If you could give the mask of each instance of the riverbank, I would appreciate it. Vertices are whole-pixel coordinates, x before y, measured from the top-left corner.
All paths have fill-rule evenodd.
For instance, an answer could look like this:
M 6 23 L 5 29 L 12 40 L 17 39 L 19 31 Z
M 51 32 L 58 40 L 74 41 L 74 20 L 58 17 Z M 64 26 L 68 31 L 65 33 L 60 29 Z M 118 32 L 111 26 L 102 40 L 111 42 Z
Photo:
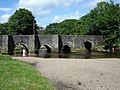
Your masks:
M 6 56 L 5 54 L 5 56 L 0 54 L 0 90 L 56 90 L 52 83 L 53 82 L 51 82 L 46 78 L 42 76 L 44 75 L 42 75 L 33 67 L 29 64 L 27 63 L 12 59 L 10 56 Z
M 42 58 L 28 57 L 14 57 L 12 58 L 18 59 L 23 61 L 28 62 L 35 66 L 38 71 L 43 75 L 54 82 L 58 89 L 59 90 L 119 90 L 120 86 L 120 59 L 111 58 L 105 59 L 58 59 L 60 58 L 54 59 L 53 58 L 47 59 Z

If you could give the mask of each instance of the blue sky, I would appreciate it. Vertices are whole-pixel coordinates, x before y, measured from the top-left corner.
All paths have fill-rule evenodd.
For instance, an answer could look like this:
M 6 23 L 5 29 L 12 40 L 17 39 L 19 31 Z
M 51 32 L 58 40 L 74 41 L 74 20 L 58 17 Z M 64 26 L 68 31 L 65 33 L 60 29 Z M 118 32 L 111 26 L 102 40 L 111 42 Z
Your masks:
M 7 22 L 9 17 L 14 14 L 15 11 L 20 8 L 25 8 L 31 11 L 32 11 L 33 15 L 34 15 L 38 25 L 41 26 L 45 27 L 47 25 L 51 23 L 58 22 L 60 22 L 66 19 L 78 19 L 82 16 L 86 14 L 97 5 L 98 2 L 105 1 L 109 2 L 109 0 L 0 0 L 0 23 L 2 23 Z M 112 0 L 116 3 L 120 3 L 120 0 Z

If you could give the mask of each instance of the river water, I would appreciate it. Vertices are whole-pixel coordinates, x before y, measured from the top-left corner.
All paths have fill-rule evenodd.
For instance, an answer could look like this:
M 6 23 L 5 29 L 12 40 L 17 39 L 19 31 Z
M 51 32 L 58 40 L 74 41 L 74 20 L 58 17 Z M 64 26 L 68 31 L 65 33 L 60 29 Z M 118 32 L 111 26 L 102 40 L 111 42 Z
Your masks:
M 97 52 L 99 51 L 94 51 L 90 52 L 86 51 L 81 51 L 77 52 L 65 53 L 48 53 L 44 52 L 39 54 L 40 55 L 35 55 L 36 57 L 45 58 L 69 58 L 82 59 L 89 59 L 102 58 L 120 58 L 120 51 L 115 52 L 113 53 L 114 52 L 101 51 Z

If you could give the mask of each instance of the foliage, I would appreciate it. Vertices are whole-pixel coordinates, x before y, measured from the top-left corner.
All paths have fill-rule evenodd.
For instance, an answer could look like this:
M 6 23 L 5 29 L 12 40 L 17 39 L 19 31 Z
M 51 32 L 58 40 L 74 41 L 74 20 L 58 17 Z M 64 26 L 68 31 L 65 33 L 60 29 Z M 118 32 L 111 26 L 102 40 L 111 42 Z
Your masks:
M 74 19 L 70 19 L 66 20 L 62 21 L 64 22 L 57 23 L 53 23 L 48 25 L 44 31 L 44 34 L 57 34 L 70 35 L 71 34 L 72 35 L 79 34 L 79 29 L 80 31 L 78 24 L 78 20 Z
M 11 58 L 7 56 L 0 55 L 0 90 L 55 90 L 55 89 L 50 82 L 34 69 L 30 64 L 18 61 L 19 60 L 14 60 Z
M 117 47 L 119 45 L 120 41 L 119 42 L 120 23 L 120 8 L 119 4 L 115 4 L 112 0 L 110 3 L 106 2 L 104 2 L 98 3 L 97 7 L 93 10 L 97 11 L 96 21 L 96 23 L 97 21 L 96 26 L 98 26 L 98 28 L 103 36 L 105 40 L 106 44 L 107 45 L 111 47 Z
M 75 35 L 79 34 L 79 30 L 78 27 L 79 29 L 78 24 L 78 20 L 74 19 L 68 19 L 70 20 L 65 20 L 59 24 L 60 29 L 58 30 L 60 30 L 60 34 L 71 35 Z
M 0 24 L 0 35 L 6 35 L 7 34 L 8 26 L 7 28 L 8 24 L 9 23 L 2 23 L 4 24 Z
M 19 35 L 19 34 L 24 35 L 29 35 L 34 34 L 34 30 L 32 29 L 37 29 L 34 27 L 38 26 L 36 24 L 36 22 L 33 15 L 32 15 L 31 11 L 30 11 L 26 9 L 18 9 L 20 10 L 16 10 L 16 12 L 10 17 L 8 23 L 10 24 L 8 26 L 9 28 L 7 32 L 8 34 L 12 34 Z
M 92 10 L 88 14 L 84 16 L 80 19 L 81 23 L 81 27 L 83 27 L 81 31 L 87 32 L 86 33 L 86 34 L 91 35 L 102 35 L 104 37 L 106 45 L 110 47 L 115 47 L 119 46 L 120 42 L 119 35 L 120 35 L 119 31 L 120 33 L 120 8 L 119 4 L 116 4 L 112 1 L 109 2 L 111 3 L 105 2 L 101 2 L 97 4 L 97 7 L 96 7 Z
M 53 24 L 49 24 L 44 31 L 43 34 L 51 34 L 49 35 L 54 34 L 59 34 L 58 30 L 59 30 L 58 24 L 59 25 L 58 23 L 51 23 Z
M 45 27 L 39 26 L 38 27 L 36 30 L 39 35 L 44 34 L 43 31 L 44 33 L 44 28 Z
M 112 47 L 116 47 L 120 45 L 120 32 L 119 34 L 120 30 L 120 4 L 116 4 L 112 1 L 108 2 L 101 2 L 97 4 L 97 7 L 96 7 L 87 14 L 83 16 L 78 20 L 73 19 L 65 20 L 62 22 L 58 23 L 54 23 L 47 26 L 44 32 L 46 33 L 44 34 L 57 34 L 74 35 L 103 35 L 103 36 L 105 40 L 106 45 Z
M 0 34 L 8 34 L 12 35 L 17 34 L 17 35 L 22 34 L 24 35 L 29 34 L 27 35 L 33 34 L 38 32 L 38 34 L 52 34 L 69 35 L 103 35 L 103 36 L 105 40 L 106 45 L 111 47 L 115 47 L 120 46 L 120 26 L 120 4 L 116 4 L 112 1 L 110 0 L 110 2 L 102 2 L 98 3 L 96 7 L 87 14 L 83 16 L 78 20 L 75 19 L 71 19 L 65 20 L 59 23 L 52 23 L 48 25 L 47 26 L 44 31 L 42 27 L 38 27 L 36 24 L 36 22 L 33 15 L 32 15 L 31 11 L 25 10 L 27 9 L 22 9 L 16 10 L 16 12 L 10 18 L 8 22 L 9 23 L 0 24 Z

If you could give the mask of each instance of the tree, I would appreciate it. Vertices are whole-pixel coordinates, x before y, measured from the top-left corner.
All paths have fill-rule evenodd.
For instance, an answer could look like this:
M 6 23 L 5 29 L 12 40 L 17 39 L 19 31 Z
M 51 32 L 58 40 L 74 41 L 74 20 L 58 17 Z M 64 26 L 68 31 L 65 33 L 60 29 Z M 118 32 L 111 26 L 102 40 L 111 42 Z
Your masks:
M 102 35 L 104 37 L 105 41 L 105 45 L 109 46 L 110 47 L 116 47 L 120 46 L 120 4 L 116 4 L 112 1 L 110 0 L 110 2 L 101 2 L 97 4 L 97 7 L 96 7 L 87 14 L 82 17 L 78 20 L 73 19 L 65 20 L 63 22 L 51 24 L 47 26 L 45 30 L 46 32 L 46 34 L 52 33 L 53 34 L 57 34 L 59 30 L 59 34 L 72 35 L 87 35 L 85 34 L 90 35 Z
M 44 31 L 44 34 L 56 34 L 69 35 L 75 35 L 75 34 L 79 35 L 80 33 L 79 29 L 80 31 L 78 24 L 78 20 L 74 19 L 67 19 L 69 20 L 65 20 L 59 23 L 53 23 L 48 25 Z
M 15 15 L 12 15 L 9 19 L 8 24 L 9 22 L 8 27 L 9 28 L 7 32 L 7 33 L 11 35 L 12 34 L 20 35 L 18 34 L 25 35 L 30 35 L 35 33 L 34 29 L 35 31 L 37 26 L 36 23 L 35 18 L 32 14 L 32 12 L 26 9 L 18 9 L 20 10 L 15 10 L 17 11 L 13 14 Z
M 120 5 L 118 4 L 116 4 L 112 1 L 109 2 L 111 3 L 105 2 L 98 3 L 97 7 L 95 9 L 97 12 L 97 24 L 101 33 L 103 36 L 105 40 L 106 45 L 110 47 L 118 47 L 120 43 L 120 36 L 119 38 L 120 32 L 119 34 L 120 30 Z
M 116 4 L 112 1 L 109 2 L 111 3 L 107 2 L 101 2 L 97 4 L 97 7 L 96 7 L 92 10 L 86 15 L 80 18 L 80 24 L 81 30 L 79 30 L 85 34 L 92 35 L 101 35 L 103 36 L 105 40 L 105 44 L 110 47 L 116 47 L 120 45 L 120 32 L 119 34 L 120 30 L 120 5 L 118 4 Z
M 47 26 L 45 30 L 44 29 L 44 34 L 51 34 L 49 35 L 54 34 L 59 34 L 59 30 L 58 32 L 59 26 L 58 25 L 60 24 L 56 23 L 53 23 L 48 25 Z
M 90 14 L 86 14 L 88 15 L 84 15 L 84 16 L 80 18 L 79 23 L 80 30 L 82 35 L 88 34 L 90 31 L 89 32 L 89 27 L 91 22 L 90 21 Z
M 79 35 L 80 33 L 78 26 L 78 20 L 74 19 L 70 19 L 66 20 L 62 21 L 64 22 L 59 23 L 60 30 L 60 34 L 69 35 Z
M 2 23 L 4 24 L 0 24 L 0 35 L 6 35 L 7 34 L 8 26 L 7 28 L 8 24 L 9 23 Z
M 39 25 L 36 31 L 38 32 L 39 36 L 40 35 L 44 34 L 44 27 L 40 26 Z

